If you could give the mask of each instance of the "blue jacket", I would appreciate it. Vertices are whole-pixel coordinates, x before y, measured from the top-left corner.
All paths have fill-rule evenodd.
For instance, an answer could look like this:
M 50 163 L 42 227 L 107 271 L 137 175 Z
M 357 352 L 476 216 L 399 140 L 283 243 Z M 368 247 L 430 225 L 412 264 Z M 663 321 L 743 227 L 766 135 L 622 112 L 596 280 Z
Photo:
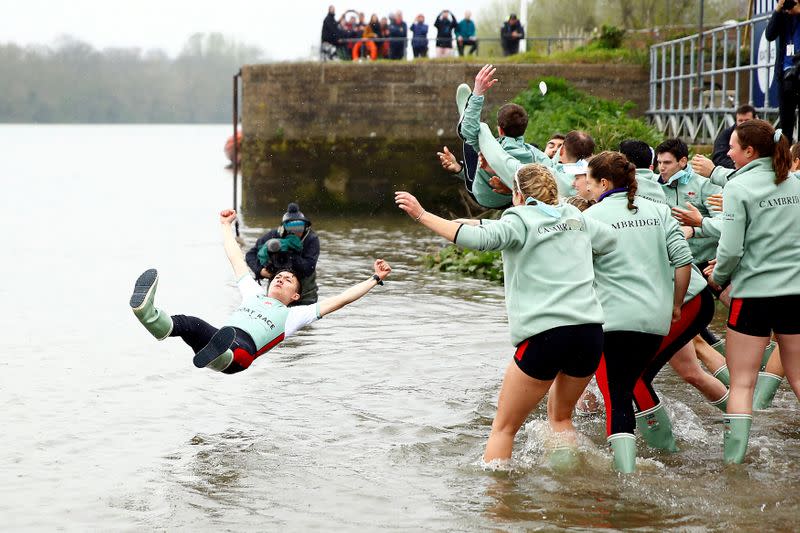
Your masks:
M 427 48 L 427 37 L 429 28 L 427 24 L 423 23 L 419 23 L 415 22 L 415 23 L 411 25 L 410 29 L 412 33 L 412 47 L 417 48 Z

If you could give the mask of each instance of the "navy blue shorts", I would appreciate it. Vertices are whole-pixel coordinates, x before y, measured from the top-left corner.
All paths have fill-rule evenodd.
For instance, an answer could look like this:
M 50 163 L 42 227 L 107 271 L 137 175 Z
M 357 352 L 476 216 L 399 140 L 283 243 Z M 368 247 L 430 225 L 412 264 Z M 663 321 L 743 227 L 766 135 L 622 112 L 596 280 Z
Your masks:
M 603 350 L 603 332 L 601 324 L 580 324 L 553 328 L 532 336 L 518 345 L 514 359 L 518 367 L 527 375 L 535 379 L 546 381 L 553 380 L 560 371 L 569 376 L 580 378 L 591 376 L 597 369 Z

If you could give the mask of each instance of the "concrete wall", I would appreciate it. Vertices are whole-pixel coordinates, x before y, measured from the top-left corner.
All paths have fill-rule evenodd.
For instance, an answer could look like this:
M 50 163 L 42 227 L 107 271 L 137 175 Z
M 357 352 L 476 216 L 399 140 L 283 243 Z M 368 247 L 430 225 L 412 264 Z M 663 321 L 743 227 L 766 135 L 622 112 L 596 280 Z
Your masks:
M 455 125 L 458 119 L 454 101 L 456 85 L 472 82 L 481 64 L 427 62 L 411 63 L 311 63 L 256 65 L 243 68 L 243 202 L 245 209 L 268 213 L 282 211 L 287 201 L 298 199 L 306 210 L 378 210 L 392 208 L 391 191 L 401 187 L 411 189 L 443 208 L 457 208 L 459 203 L 458 186 L 439 169 L 434 153 L 446 144 L 460 155 L 460 145 L 455 136 Z M 500 81 L 488 94 L 486 108 L 493 115 L 495 109 L 544 76 L 564 77 L 581 90 L 600 97 L 635 103 L 634 114 L 643 114 L 647 106 L 648 78 L 645 69 L 630 65 L 557 65 L 501 64 L 498 70 Z

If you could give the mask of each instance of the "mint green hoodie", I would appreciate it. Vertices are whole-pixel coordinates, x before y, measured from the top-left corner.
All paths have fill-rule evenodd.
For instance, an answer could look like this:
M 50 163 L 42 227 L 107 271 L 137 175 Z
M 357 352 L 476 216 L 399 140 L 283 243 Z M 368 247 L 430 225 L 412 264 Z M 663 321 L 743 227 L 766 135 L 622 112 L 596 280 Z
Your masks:
M 648 169 L 636 168 L 637 190 L 636 194 L 651 201 L 662 204 L 666 204 L 666 198 L 658 176 Z
M 532 205 L 513 207 L 505 211 L 499 220 L 479 226 L 461 225 L 454 240 L 457 245 L 480 250 L 502 250 L 506 301 L 512 343 L 516 345 L 532 336 L 555 327 L 603 322 L 603 312 L 593 287 L 594 275 L 592 255 L 610 253 L 616 247 L 616 235 L 607 225 L 585 216 L 576 208 L 562 201 L 555 209 L 560 217 L 554 218 Z
M 625 192 L 618 192 L 608 196 L 584 212 L 586 216 L 609 224 L 618 235 L 617 247 L 613 252 L 595 258 L 595 286 L 606 318 L 604 331 L 631 331 L 665 335 L 670 330 L 674 295 L 674 269 L 692 263 L 692 256 L 687 243 L 668 207 L 637 196 L 634 203 L 639 209 L 634 213 L 627 208 L 627 196 Z
M 686 204 L 690 203 L 700 211 L 704 218 L 710 219 L 719 216 L 719 212 L 713 210 L 708 202 L 708 197 L 713 194 L 721 193 L 722 188 L 688 169 L 681 178 L 674 176 L 666 183 L 661 183 L 668 206 L 686 209 Z M 715 258 L 718 236 L 702 234 L 696 234 L 694 238 L 689 239 L 689 245 L 696 264 Z
M 776 186 L 772 158 L 759 158 L 742 167 L 737 173 L 735 178 L 726 185 L 723 199 L 722 234 L 717 252 L 717 262 L 713 276 L 714 281 L 721 285 L 730 279 L 732 285 L 731 296 L 738 298 L 769 297 L 787 295 L 800 295 L 800 180 L 790 177 Z
M 499 208 L 508 206 L 512 200 L 512 195 L 496 193 L 488 183 L 492 176 L 485 170 L 478 168 L 472 190 L 473 194 L 478 203 L 484 207 Z M 466 143 L 472 146 L 476 151 L 480 152 L 478 137 L 480 128 L 480 118 L 484 100 L 483 96 L 472 95 L 468 101 L 464 113 L 464 117 L 461 123 L 461 133 Z M 541 158 L 548 159 L 543 153 L 531 145 L 527 144 L 522 136 L 514 138 L 505 136 L 498 138 L 497 142 L 502 150 L 522 164 L 541 162 Z

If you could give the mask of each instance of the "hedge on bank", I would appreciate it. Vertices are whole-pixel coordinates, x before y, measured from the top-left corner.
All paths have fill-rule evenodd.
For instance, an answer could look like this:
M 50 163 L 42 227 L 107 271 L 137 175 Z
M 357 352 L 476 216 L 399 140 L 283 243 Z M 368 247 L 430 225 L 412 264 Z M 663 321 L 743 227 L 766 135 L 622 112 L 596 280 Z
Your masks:
M 547 77 L 542 80 L 533 80 L 529 88 L 515 97 L 513 102 L 523 106 L 529 114 L 529 121 L 525 136 L 527 142 L 543 146 L 552 134 L 556 132 L 565 134 L 572 130 L 583 130 L 592 135 L 597 145 L 597 151 L 608 150 L 616 150 L 622 140 L 633 138 L 642 140 L 654 147 L 663 140 L 663 136 L 654 128 L 641 119 L 631 117 L 627 114 L 634 105 L 630 102 L 621 103 L 592 96 L 574 88 L 562 78 Z M 546 94 L 542 95 L 538 87 L 539 81 L 545 81 L 548 89 Z
M 542 95 L 538 87 L 539 80 L 532 81 L 530 88 L 517 96 L 513 101 L 525 107 L 529 115 L 529 121 L 525 136 L 528 142 L 543 146 L 554 132 L 565 133 L 577 129 L 589 132 L 597 143 L 596 151 L 616 150 L 622 140 L 633 138 L 645 141 L 653 147 L 663 141 L 663 135 L 640 119 L 629 117 L 627 113 L 633 104 L 627 103 L 623 104 L 591 96 L 575 89 L 562 78 L 545 78 L 548 88 L 547 94 Z M 459 272 L 473 277 L 502 282 L 503 278 L 501 252 L 465 250 L 450 244 L 437 252 L 423 256 L 423 262 L 427 267 L 449 272 Z

